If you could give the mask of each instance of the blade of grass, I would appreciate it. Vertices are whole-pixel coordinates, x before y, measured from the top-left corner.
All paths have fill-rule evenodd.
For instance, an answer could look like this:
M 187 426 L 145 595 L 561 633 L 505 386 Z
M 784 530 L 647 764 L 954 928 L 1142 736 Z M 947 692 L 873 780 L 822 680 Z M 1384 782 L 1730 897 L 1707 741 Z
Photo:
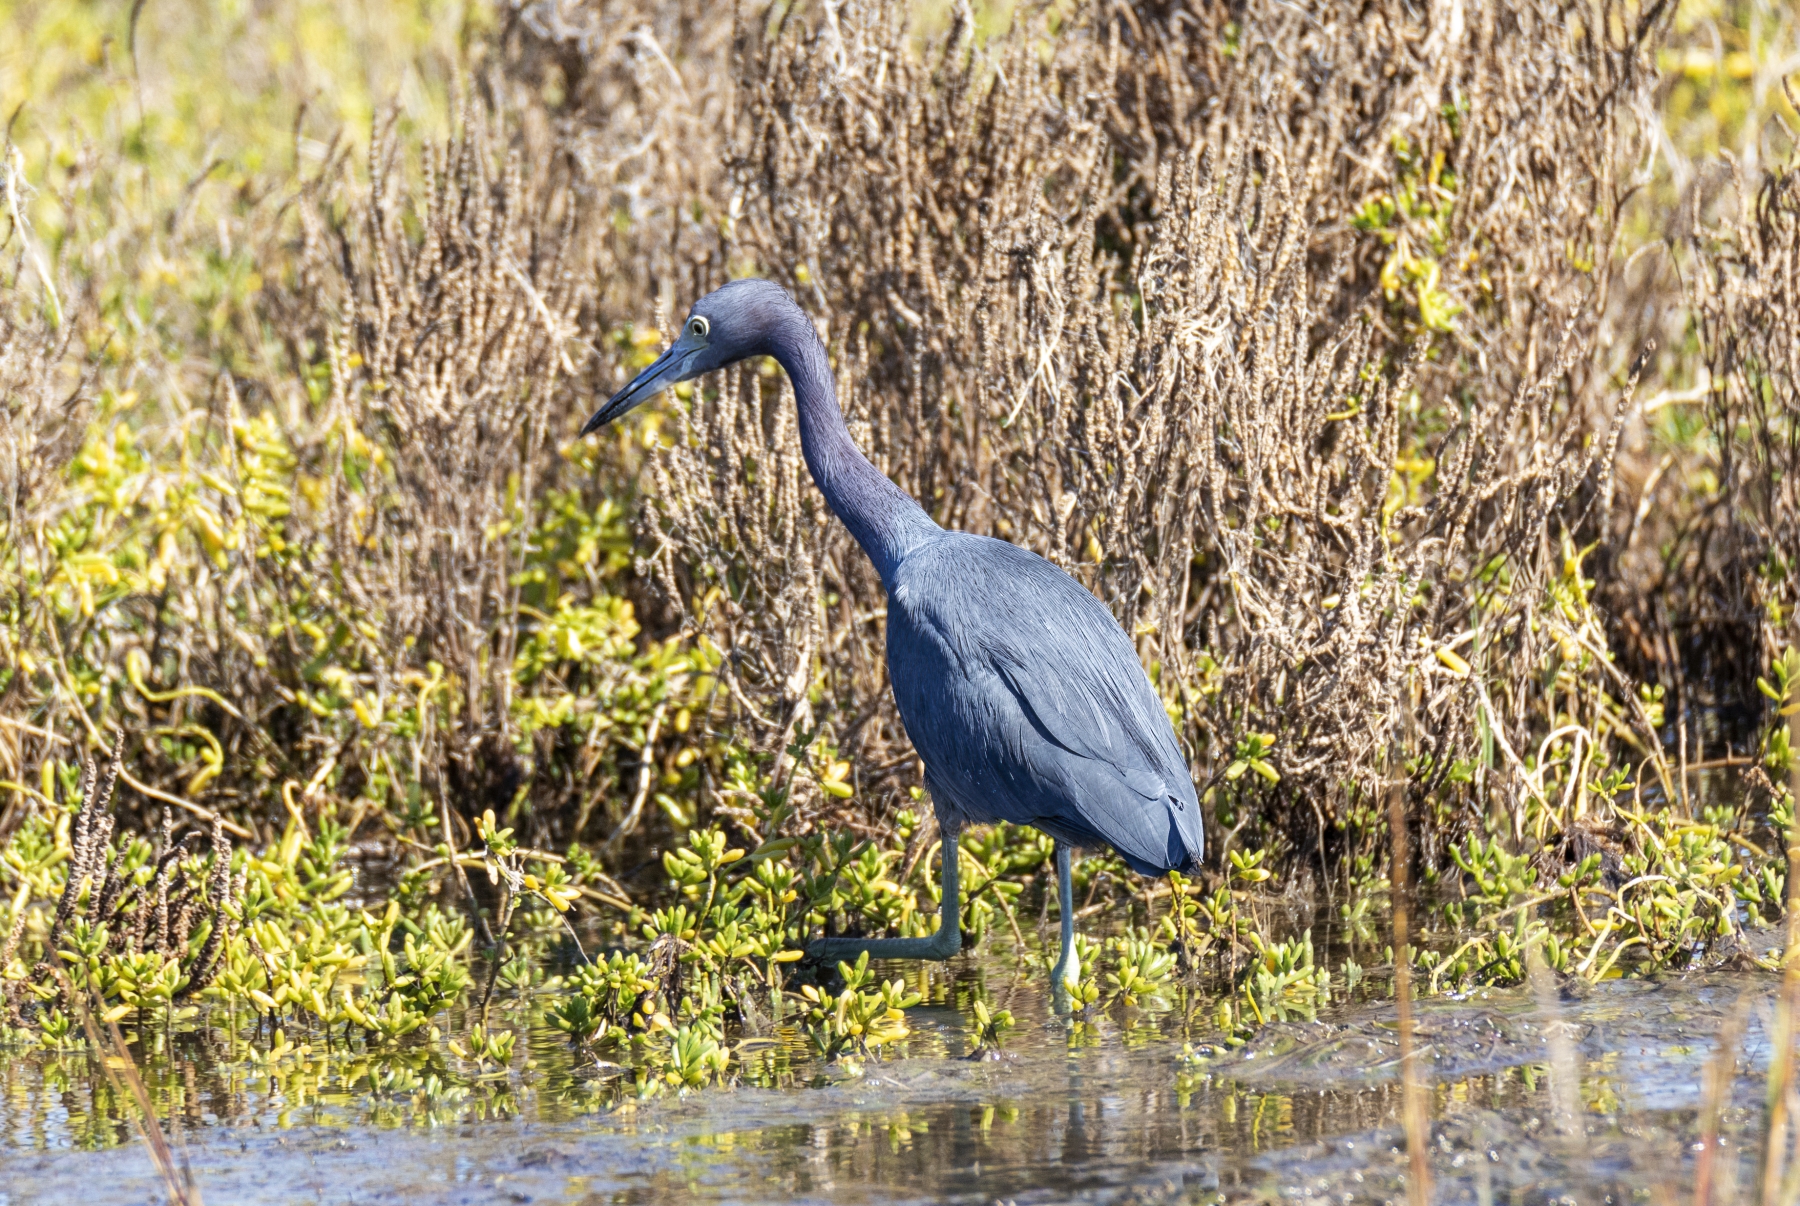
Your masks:
M 1408 859 L 1404 776 L 1393 772 L 1404 769 L 1403 761 L 1398 767 L 1390 766 L 1389 817 L 1392 845 L 1394 986 L 1397 1007 L 1402 1091 L 1402 1118 L 1409 1158 L 1408 1197 L 1410 1206 L 1427 1206 L 1431 1196 L 1431 1177 L 1426 1155 L 1428 1128 L 1423 1091 L 1416 1076 L 1410 977 L 1410 952 L 1407 921 Z M 1409 744 L 1414 724 L 1409 700 L 1404 721 Z
M 1791 825 L 1787 838 L 1788 873 L 1787 882 L 1787 941 L 1783 959 L 1784 975 L 1776 1007 L 1765 1110 L 1764 1145 L 1759 1200 L 1766 1206 L 1775 1206 L 1780 1199 L 1791 1125 L 1790 1100 L 1792 1096 L 1794 1028 L 1796 1004 L 1800 1002 L 1800 825 Z M 1790 766 L 1790 801 L 1800 804 L 1800 759 Z M 1800 741 L 1800 712 L 1790 717 L 1790 741 Z
M 1738 1046 L 1749 1010 L 1749 993 L 1740 994 L 1721 1031 L 1714 1057 L 1709 1063 L 1700 1112 L 1700 1138 L 1696 1166 L 1694 1206 L 1710 1206 L 1719 1144 L 1719 1129 L 1722 1106 L 1736 1072 Z
M 140 1076 L 129 1049 L 115 1023 L 106 1021 L 104 1036 L 95 1012 L 84 994 L 77 992 L 61 970 L 52 968 L 66 998 L 77 1012 L 92 1049 L 114 1091 L 122 1097 L 129 1096 L 137 1105 L 136 1124 L 158 1173 L 163 1181 L 171 1202 L 178 1206 L 201 1206 L 202 1199 L 183 1154 L 179 1167 L 156 1114 L 149 1093 Z

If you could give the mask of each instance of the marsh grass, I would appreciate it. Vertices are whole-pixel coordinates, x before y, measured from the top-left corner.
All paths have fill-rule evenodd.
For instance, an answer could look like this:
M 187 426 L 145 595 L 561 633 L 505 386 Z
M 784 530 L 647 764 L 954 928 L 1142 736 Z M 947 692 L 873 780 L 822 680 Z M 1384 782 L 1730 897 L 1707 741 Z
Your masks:
M 1076 1041 L 1106 1017 L 1179 1009 L 1209 1050 L 1377 983 L 1426 995 L 1556 976 L 1591 979 L 1722 962 L 1776 968 L 1765 928 L 1792 914 L 1794 648 L 1796 220 L 1791 103 L 1773 67 L 1793 52 L 1793 18 L 1762 7 L 1651 4 L 1018 6 L 1006 22 L 957 4 L 930 21 L 879 0 L 766 10 L 617 0 L 412 14 L 387 41 L 300 60 L 346 85 L 328 113 L 278 70 L 252 93 L 199 97 L 172 32 L 84 27 L 93 62 L 50 57 L 4 160 L 0 318 L 0 790 L 4 790 L 7 1041 L 57 1059 L 89 995 L 142 1046 L 226 1033 L 270 1069 L 341 1054 L 375 1090 L 436 1100 L 522 1079 L 530 1010 L 634 1098 L 756 1076 L 770 1033 L 789 1025 L 823 1056 L 857 1063 L 905 1043 L 908 983 L 795 964 L 815 934 L 919 934 L 936 914 L 930 802 L 885 686 L 880 585 L 804 477 L 785 382 L 764 363 L 686 387 L 595 440 L 573 438 L 594 401 L 655 356 L 685 303 L 735 274 L 776 278 L 815 315 L 860 443 L 943 523 L 1024 543 L 1076 574 L 1131 632 L 1203 784 L 1212 863 L 1202 879 L 1139 884 L 1103 852 L 1076 865 L 1085 939 Z M 964 931 L 1039 958 L 1052 898 L 1049 842 L 1005 826 L 964 839 Z M 1004 1042 L 1006 1010 L 968 999 L 983 1047 Z M 1387 950 L 1378 928 L 1409 882 L 1419 889 Z M 1693 787 L 1706 766 L 1742 777 L 1719 798 Z M 1709 22 L 1729 54 L 1695 67 Z

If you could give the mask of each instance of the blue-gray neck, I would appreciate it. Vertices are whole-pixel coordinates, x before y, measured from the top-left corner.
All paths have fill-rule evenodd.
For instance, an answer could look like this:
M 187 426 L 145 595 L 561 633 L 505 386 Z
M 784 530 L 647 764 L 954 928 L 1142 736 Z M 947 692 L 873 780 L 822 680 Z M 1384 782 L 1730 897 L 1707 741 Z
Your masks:
M 805 313 L 795 307 L 790 321 L 782 322 L 770 337 L 767 350 L 786 371 L 796 395 L 802 448 L 809 471 L 829 506 L 861 546 L 890 590 L 894 570 L 907 553 L 941 534 L 941 529 L 911 497 L 875 468 L 858 449 L 848 431 L 836 398 L 834 379 L 825 350 Z

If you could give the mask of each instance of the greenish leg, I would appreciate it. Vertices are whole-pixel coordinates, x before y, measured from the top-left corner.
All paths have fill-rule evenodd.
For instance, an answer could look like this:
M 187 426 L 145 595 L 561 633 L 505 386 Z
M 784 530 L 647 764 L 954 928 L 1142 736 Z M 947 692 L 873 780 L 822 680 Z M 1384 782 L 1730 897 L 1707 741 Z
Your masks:
M 1059 958 L 1052 971 L 1053 1008 L 1057 1013 L 1071 1012 L 1070 991 L 1079 987 L 1081 980 L 1081 966 L 1075 947 L 1073 890 L 1071 868 L 1072 860 L 1070 847 L 1059 840 L 1056 845 L 1055 860 L 1058 889 L 1061 930 Z
M 844 938 L 827 938 L 816 940 L 807 947 L 807 957 L 834 965 L 839 962 L 853 962 L 865 951 L 873 958 L 911 959 L 945 961 L 959 953 L 961 941 L 959 891 L 958 838 L 954 832 L 945 832 L 942 843 L 942 899 L 939 929 L 929 937 L 872 939 Z

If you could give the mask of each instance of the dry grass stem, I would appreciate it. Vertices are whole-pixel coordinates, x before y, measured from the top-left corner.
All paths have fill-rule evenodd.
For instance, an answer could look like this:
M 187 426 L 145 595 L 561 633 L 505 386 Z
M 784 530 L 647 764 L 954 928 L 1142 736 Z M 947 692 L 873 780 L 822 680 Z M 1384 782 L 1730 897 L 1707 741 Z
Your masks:
M 1402 1120 L 1408 1155 L 1407 1193 L 1410 1206 L 1429 1206 L 1432 1195 L 1432 1179 L 1429 1165 L 1430 1127 L 1425 1087 L 1418 1075 L 1411 978 L 1412 951 L 1408 932 L 1408 871 L 1411 856 L 1407 848 L 1404 779 L 1395 779 L 1389 790 L 1389 817 L 1392 839 L 1392 943 L 1402 1095 Z

